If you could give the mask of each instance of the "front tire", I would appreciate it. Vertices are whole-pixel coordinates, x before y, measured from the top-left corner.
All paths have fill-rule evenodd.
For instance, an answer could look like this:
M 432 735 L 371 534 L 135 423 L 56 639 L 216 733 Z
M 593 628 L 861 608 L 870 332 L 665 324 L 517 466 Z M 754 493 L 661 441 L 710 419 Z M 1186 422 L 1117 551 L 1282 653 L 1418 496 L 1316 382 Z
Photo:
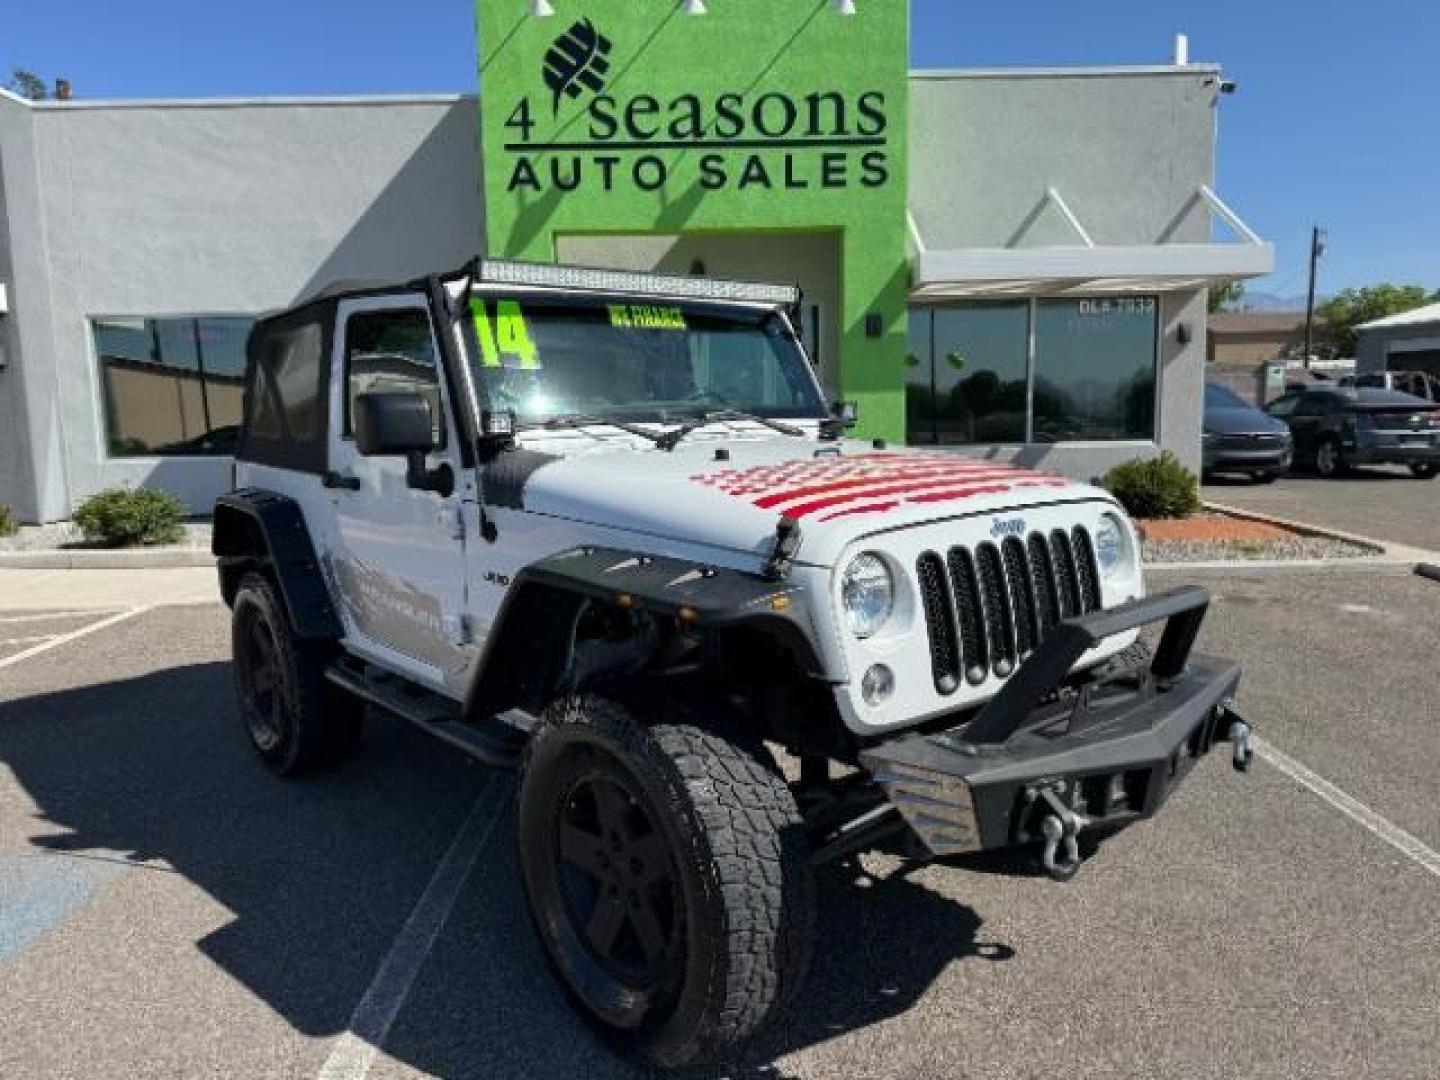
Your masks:
M 553 965 L 584 1015 L 621 1048 L 659 1066 L 673 1068 L 724 1061 L 759 1031 L 792 998 L 807 966 L 814 920 L 814 897 L 803 824 L 787 785 L 763 747 L 746 748 L 698 725 L 681 707 L 666 705 L 667 722 L 647 724 L 616 702 L 586 694 L 554 702 L 527 748 L 517 793 L 517 846 L 531 915 Z
M 271 771 L 284 776 L 334 764 L 350 754 L 359 742 L 364 706 L 328 681 L 323 674 L 331 652 L 320 644 L 295 637 L 285 607 L 271 579 L 255 572 L 243 579 L 235 597 L 232 614 L 232 649 L 235 686 L 240 713 L 254 748 Z
M 1416 463 L 1409 466 L 1412 475 L 1419 479 L 1431 479 L 1440 473 L 1440 465 L 1432 463 Z

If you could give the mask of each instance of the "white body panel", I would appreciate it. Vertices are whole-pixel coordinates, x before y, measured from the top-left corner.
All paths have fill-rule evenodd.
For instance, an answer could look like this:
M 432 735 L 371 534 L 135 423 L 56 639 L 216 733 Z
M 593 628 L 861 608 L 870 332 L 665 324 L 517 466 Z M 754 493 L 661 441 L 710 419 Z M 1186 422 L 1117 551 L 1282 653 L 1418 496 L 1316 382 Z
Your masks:
M 671 452 L 608 426 L 520 433 L 520 447 L 550 456 L 526 477 L 516 506 L 483 506 L 497 534 L 493 544 L 481 536 L 484 469 L 462 470 L 455 433 L 462 429 L 444 377 L 439 387 L 451 437 L 428 463 L 448 462 L 457 474 L 456 492 L 447 498 L 407 486 L 403 457 L 363 457 L 345 435 L 345 319 L 356 311 L 426 306 L 419 293 L 349 299 L 340 304 L 332 360 L 330 469 L 361 482 L 358 491 L 324 487 L 317 476 L 241 462 L 238 482 L 287 494 L 300 503 L 343 623 L 345 649 L 457 699 L 465 697 L 508 591 L 526 566 L 584 545 L 657 555 L 758 574 L 771 554 L 782 517 L 798 522 L 802 541 L 785 588 L 809 610 L 816 648 L 846 724 L 859 735 L 893 730 L 988 700 L 999 688 L 995 675 L 942 696 L 934 687 L 926 628 L 914 581 L 919 554 L 992 540 L 998 518 L 1032 531 L 1086 526 L 1093 535 L 1102 513 L 1120 518 L 1134 557 L 1124 571 L 1100 579 L 1105 608 L 1143 594 L 1136 534 L 1111 496 L 1090 485 L 957 454 L 878 448 L 862 442 L 821 440 L 815 421 L 796 421 L 804 436 L 784 435 L 753 421 L 728 421 L 698 429 Z M 880 633 L 862 642 L 843 623 L 840 591 L 841 571 L 860 552 L 879 552 L 891 569 L 896 588 L 895 612 Z M 895 691 L 883 705 L 871 708 L 859 696 L 860 675 L 880 661 L 895 673 Z M 468 370 L 454 373 L 465 406 L 478 414 L 477 391 Z M 1081 663 L 1093 663 L 1131 644 L 1134 633 L 1107 642 Z

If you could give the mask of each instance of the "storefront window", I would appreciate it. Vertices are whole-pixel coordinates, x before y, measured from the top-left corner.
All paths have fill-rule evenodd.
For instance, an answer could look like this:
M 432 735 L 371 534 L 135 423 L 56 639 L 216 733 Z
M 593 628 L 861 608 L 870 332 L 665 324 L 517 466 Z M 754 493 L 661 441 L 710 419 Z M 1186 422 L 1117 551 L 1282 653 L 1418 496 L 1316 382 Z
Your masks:
M 1154 438 L 1158 304 L 1154 297 L 1115 297 L 1091 299 L 1041 299 L 1036 304 L 1034 410 L 1033 442 L 1144 439 Z
M 188 317 L 180 318 L 114 318 L 94 321 L 92 326 L 100 370 L 109 452 L 112 456 L 145 456 L 226 455 L 234 453 L 242 415 L 246 343 L 253 320 L 233 317 Z
M 911 443 L 984 444 L 1139 439 L 1154 439 L 1158 316 L 1158 301 L 1154 296 L 979 302 L 912 309 L 910 317 L 910 352 L 907 371 L 907 420 Z
M 1028 301 L 985 303 L 935 309 L 933 321 L 935 407 L 937 440 L 941 443 L 968 444 L 1025 442 L 1026 379 L 1029 309 Z
M 933 322 L 929 308 L 911 310 L 908 325 L 908 342 L 906 362 L 906 385 L 907 427 L 909 442 L 913 444 L 927 444 L 936 442 L 935 415 L 935 399 L 932 364 L 931 338 Z

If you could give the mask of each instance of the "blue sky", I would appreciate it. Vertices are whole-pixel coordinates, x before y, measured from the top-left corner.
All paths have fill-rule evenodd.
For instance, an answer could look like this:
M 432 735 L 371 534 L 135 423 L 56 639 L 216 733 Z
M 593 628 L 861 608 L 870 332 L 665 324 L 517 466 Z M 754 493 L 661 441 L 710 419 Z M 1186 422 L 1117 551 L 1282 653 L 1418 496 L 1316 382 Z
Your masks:
M 1304 291 L 1309 228 L 1318 220 L 1329 232 L 1329 252 L 1320 275 L 1322 292 L 1389 279 L 1440 288 L 1440 126 L 1435 110 L 1435 65 L 1440 53 L 1440 7 L 1432 0 L 1380 0 L 1346 4 L 1293 0 L 1210 0 L 1201 4 L 1172 5 L 1146 0 L 1008 0 L 993 4 L 947 0 L 914 0 L 913 63 L 925 67 L 1155 63 L 1168 61 L 1175 32 L 1189 33 L 1193 60 L 1219 62 L 1240 87 L 1221 109 L 1218 190 L 1257 230 L 1277 244 L 1277 273 L 1250 288 L 1290 296 Z M 73 0 L 22 4 L 11 0 L 0 28 L 0 71 L 24 65 L 47 77 L 69 75 L 82 97 L 160 97 L 474 90 L 476 61 L 471 0 L 346 0 L 256 0 L 227 4 L 172 0 Z

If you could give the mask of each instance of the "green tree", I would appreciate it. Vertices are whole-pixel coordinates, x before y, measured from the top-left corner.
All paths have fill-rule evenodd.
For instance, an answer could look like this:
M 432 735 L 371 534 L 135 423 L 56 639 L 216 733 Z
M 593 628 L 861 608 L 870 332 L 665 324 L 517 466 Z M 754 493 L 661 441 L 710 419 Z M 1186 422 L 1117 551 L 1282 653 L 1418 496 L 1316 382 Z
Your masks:
M 1316 314 L 1328 324 L 1329 334 L 1342 356 L 1354 356 L 1357 337 L 1355 328 L 1363 323 L 1408 311 L 1440 299 L 1440 293 L 1432 293 L 1420 286 L 1384 283 L 1357 289 L 1346 289 L 1316 306 Z
M 7 89 L 19 96 L 36 101 L 46 100 L 47 94 L 47 87 L 45 81 L 31 71 L 17 68 L 13 70 L 10 78 L 6 85 Z
M 1213 313 L 1221 311 L 1236 309 L 1244 294 L 1244 287 L 1241 282 L 1235 281 L 1210 289 L 1208 295 L 1208 312 Z

